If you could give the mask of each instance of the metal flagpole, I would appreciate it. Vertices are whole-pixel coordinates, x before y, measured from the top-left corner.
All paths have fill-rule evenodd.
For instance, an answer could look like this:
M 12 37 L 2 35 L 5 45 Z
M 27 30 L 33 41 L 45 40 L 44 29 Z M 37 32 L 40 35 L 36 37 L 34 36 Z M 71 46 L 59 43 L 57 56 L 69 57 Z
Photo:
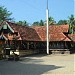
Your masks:
M 49 54 L 49 30 L 48 25 L 49 27 L 48 18 L 49 14 L 48 5 L 48 0 L 47 1 L 47 6 L 46 13 L 46 17 L 47 29 L 47 54 Z

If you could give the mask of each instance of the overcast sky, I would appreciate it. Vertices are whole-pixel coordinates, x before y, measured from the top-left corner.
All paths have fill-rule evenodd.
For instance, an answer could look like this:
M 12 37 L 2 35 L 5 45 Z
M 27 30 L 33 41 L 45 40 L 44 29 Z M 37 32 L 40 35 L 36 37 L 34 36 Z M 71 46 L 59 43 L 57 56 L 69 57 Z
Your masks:
M 46 1 L 48 0 L 11 0 L 13 1 L 9 0 L 0 0 L 0 4 L 1 6 L 5 6 L 7 9 L 8 10 L 13 13 L 11 17 L 14 17 L 16 21 L 25 20 L 30 23 L 33 23 L 35 21 L 40 21 L 42 18 L 42 20 L 46 20 Z M 62 19 L 68 19 L 68 15 L 69 16 L 72 14 L 74 14 L 74 8 L 75 10 L 74 6 L 75 8 L 74 4 L 74 0 L 49 0 L 48 5 L 49 3 L 49 16 L 52 16 L 55 20 L 56 21 L 60 20 L 60 19 L 64 20 Z

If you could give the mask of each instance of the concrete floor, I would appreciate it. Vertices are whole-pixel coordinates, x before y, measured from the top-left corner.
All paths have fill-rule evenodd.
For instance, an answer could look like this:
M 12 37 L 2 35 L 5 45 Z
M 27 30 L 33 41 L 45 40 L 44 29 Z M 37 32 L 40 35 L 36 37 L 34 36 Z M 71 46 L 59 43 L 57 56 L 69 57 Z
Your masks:
M 20 58 L 20 61 L 14 61 L 0 60 L 0 75 L 75 75 L 74 73 L 75 73 L 74 65 L 75 66 L 74 64 L 75 60 L 74 61 L 75 54 L 66 54 L 60 55 L 62 54 L 56 55 L 52 55 L 38 54 L 39 55 L 34 55 L 26 57 L 24 57 Z

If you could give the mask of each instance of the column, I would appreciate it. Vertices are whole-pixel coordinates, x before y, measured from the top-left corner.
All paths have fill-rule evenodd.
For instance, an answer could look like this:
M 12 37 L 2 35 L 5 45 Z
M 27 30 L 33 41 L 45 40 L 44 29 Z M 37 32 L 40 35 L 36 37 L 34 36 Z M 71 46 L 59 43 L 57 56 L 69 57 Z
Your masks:
M 27 48 L 29 51 L 29 42 L 27 42 Z

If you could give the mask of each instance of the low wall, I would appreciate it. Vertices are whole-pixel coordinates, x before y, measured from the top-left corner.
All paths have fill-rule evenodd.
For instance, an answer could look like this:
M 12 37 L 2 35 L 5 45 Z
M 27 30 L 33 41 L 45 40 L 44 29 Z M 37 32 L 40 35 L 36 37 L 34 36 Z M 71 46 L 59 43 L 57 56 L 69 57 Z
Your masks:
M 42 49 L 44 50 L 16 50 L 14 53 L 20 56 L 31 55 L 31 54 L 42 53 L 46 53 L 46 50 Z M 70 54 L 70 53 L 69 49 L 51 49 L 49 50 L 50 54 Z M 11 52 L 10 50 L 10 55 L 13 54 L 12 50 Z
M 22 56 L 34 54 L 39 53 L 39 51 L 37 50 L 16 50 L 14 53 L 20 56 Z M 14 52 L 10 51 L 10 55 L 14 54 L 12 53 Z
M 68 49 L 49 49 L 49 54 L 70 54 L 70 50 Z M 44 54 L 42 53 L 47 54 L 47 50 L 46 49 L 42 49 L 38 51 L 40 52 L 38 53 Z
M 50 49 L 50 53 L 53 54 L 70 54 L 70 53 L 69 49 Z

